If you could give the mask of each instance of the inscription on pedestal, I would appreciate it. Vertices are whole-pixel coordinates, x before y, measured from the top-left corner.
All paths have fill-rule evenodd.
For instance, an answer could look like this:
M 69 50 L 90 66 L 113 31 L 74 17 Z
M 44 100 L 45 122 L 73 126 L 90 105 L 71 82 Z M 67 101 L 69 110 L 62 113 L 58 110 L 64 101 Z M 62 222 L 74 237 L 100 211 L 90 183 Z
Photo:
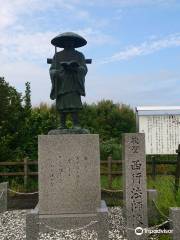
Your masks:
M 40 214 L 50 214 L 73 213 L 86 213 L 95 212 L 97 207 L 99 207 L 101 198 L 100 193 L 100 174 L 99 143 L 99 139 L 98 135 L 85 134 L 77 135 L 55 135 L 39 136 L 39 203 Z
M 147 227 L 147 199 L 146 176 L 146 169 L 145 146 L 145 137 L 143 133 L 133 133 L 131 134 L 124 134 L 123 139 L 123 170 L 124 190 L 124 202 L 125 210 L 127 225 L 128 231 L 127 229 L 128 240 L 140 239 L 144 240 L 146 236 L 143 234 L 139 236 L 135 234 L 135 229 L 138 227 L 144 228 Z

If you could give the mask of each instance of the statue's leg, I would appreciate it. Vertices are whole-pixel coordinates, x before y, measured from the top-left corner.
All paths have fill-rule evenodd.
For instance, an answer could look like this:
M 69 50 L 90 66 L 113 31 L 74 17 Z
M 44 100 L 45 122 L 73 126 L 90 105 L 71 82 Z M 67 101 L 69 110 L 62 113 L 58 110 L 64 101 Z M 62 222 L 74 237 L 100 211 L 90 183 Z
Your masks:
M 60 113 L 61 123 L 61 128 L 65 129 L 66 127 L 66 121 L 67 113 L 66 112 L 62 112 Z
M 79 123 L 78 112 L 73 112 L 71 113 L 73 122 L 73 127 L 79 127 Z

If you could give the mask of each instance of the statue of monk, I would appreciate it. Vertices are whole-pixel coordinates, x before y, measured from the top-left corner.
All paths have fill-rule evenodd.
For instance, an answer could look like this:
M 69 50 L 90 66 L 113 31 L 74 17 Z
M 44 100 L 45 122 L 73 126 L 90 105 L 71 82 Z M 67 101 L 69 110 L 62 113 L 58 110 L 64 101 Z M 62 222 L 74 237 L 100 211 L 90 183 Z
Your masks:
M 51 41 L 53 45 L 65 48 L 62 51 L 56 52 L 53 58 L 52 63 L 50 67 L 50 74 L 52 85 L 50 96 L 51 100 L 56 100 L 56 107 L 59 112 L 61 116 L 61 128 L 64 129 L 66 128 L 66 119 L 68 114 L 71 114 L 74 128 L 79 128 L 78 113 L 82 108 L 81 96 L 85 96 L 85 77 L 88 70 L 85 62 L 85 58 L 83 54 L 75 49 L 75 48 L 86 44 L 86 40 L 80 36 L 76 34 L 72 33 L 65 33 L 59 35 Z

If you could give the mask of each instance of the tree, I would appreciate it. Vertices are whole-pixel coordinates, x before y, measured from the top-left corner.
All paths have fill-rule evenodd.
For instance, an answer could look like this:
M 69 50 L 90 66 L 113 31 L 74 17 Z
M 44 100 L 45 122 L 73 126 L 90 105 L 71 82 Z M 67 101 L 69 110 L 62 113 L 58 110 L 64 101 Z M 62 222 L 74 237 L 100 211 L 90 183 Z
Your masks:
M 56 129 L 57 127 L 56 115 L 55 108 L 54 106 L 49 106 L 45 103 L 42 103 L 37 107 L 32 108 L 31 113 L 25 121 L 25 124 L 22 132 L 23 134 L 23 142 L 21 146 L 23 150 L 25 156 L 27 156 L 31 159 L 37 160 L 38 156 L 37 157 L 38 147 L 38 135 L 44 134 L 48 134 L 48 132 L 52 129 Z
M 80 115 L 80 121 L 82 126 L 89 129 L 92 133 L 96 133 L 100 134 L 100 137 L 101 141 L 105 141 L 110 139 L 112 138 L 117 140 L 118 141 L 122 140 L 121 139 L 122 133 L 127 132 L 135 132 L 135 115 L 134 111 L 130 108 L 130 106 L 123 104 L 116 104 L 114 103 L 110 100 L 103 100 L 95 104 L 93 104 L 89 105 L 85 103 L 82 111 Z
M 2 161 L 8 159 L 12 159 L 14 155 L 14 151 L 17 151 L 18 139 L 18 133 L 21 126 L 23 113 L 22 100 L 21 94 L 17 92 L 15 88 L 11 87 L 5 80 L 5 79 L 1 77 L 0 80 L 0 110 L 1 108 L 0 115 L 0 160 Z
M 27 82 L 25 84 L 26 89 L 25 89 L 24 104 L 25 104 L 24 107 L 25 111 L 29 113 L 31 110 L 32 105 L 31 104 L 31 89 L 30 84 L 31 83 Z
M 31 107 L 31 90 L 29 81 L 25 84 L 26 88 L 24 97 L 19 93 L 2 78 L 0 78 L 0 110 L 1 108 L 0 117 L 0 161 L 21 159 L 27 155 L 30 159 L 37 159 L 38 135 L 43 134 L 47 134 L 49 130 L 56 129 L 59 121 L 56 120 L 56 113 L 55 106 L 49 106 L 42 102 L 38 107 Z M 89 104 L 85 103 L 79 117 L 81 126 L 90 130 L 91 133 L 96 133 L 100 135 L 100 143 L 102 152 L 105 153 L 104 157 L 108 154 L 112 154 L 118 158 L 121 149 L 120 145 L 122 133 L 127 132 L 135 132 L 135 113 L 129 106 L 121 104 L 116 104 L 109 100 L 103 100 L 95 104 Z
M 109 100 L 103 100 L 95 104 L 90 105 L 86 103 L 84 104 L 83 109 L 80 115 L 81 126 L 90 130 L 91 133 L 95 133 L 99 134 L 100 138 L 100 142 L 101 158 L 104 159 L 110 154 L 112 155 L 114 159 L 121 159 L 121 143 L 122 133 L 135 132 L 135 114 L 133 110 L 128 105 L 122 104 L 116 104 Z

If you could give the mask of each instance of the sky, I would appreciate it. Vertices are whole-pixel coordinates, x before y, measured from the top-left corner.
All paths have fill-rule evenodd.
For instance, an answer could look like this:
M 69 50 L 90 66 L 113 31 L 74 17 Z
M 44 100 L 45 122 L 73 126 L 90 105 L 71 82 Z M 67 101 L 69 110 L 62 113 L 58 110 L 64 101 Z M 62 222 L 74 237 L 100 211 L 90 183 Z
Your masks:
M 69 31 L 78 33 L 84 37 L 88 42 L 86 46 L 77 49 L 84 54 L 86 58 L 92 58 L 92 64 L 88 66 L 88 72 L 86 78 L 86 97 L 81 100 L 91 103 L 99 101 L 103 99 L 110 99 L 115 102 L 128 104 L 133 107 L 155 105 L 153 106 L 176 105 L 180 105 L 180 0 L 174 0 L 58 0 L 0 0 L 0 75 L 20 92 L 24 93 L 25 87 L 25 82 L 29 81 L 31 84 L 32 98 L 32 104 L 35 106 L 42 102 L 53 103 L 49 97 L 51 86 L 49 74 L 49 66 L 46 62 L 47 58 L 51 58 L 54 54 L 54 48 L 50 43 L 52 38 L 61 33 Z

